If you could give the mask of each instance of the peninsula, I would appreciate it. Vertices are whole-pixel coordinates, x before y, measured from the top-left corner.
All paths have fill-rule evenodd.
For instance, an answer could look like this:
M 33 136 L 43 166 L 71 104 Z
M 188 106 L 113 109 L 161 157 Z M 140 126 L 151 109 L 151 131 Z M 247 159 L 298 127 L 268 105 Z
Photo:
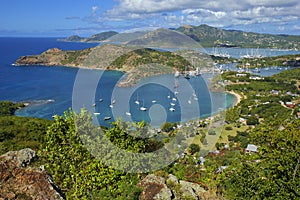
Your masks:
M 147 48 L 135 49 L 134 48 L 111 44 L 105 44 L 94 48 L 90 48 L 82 50 L 72 50 L 65 51 L 55 48 L 50 49 L 38 55 L 21 56 L 15 63 L 15 65 L 22 66 L 42 65 L 47 66 L 61 66 L 106 70 L 118 70 L 126 73 L 127 75 L 119 84 L 119 86 L 124 87 L 135 85 L 140 80 L 147 77 L 164 74 L 171 74 L 177 70 L 183 73 L 186 70 L 193 70 L 193 67 L 189 60 L 180 55 L 183 55 L 187 53 L 176 54 L 178 53 L 172 52 L 160 51 Z

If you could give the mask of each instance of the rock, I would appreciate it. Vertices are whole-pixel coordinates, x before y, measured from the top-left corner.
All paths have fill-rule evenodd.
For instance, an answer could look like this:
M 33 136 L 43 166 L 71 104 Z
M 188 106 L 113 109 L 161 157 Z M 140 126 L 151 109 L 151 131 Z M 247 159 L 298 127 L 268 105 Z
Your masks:
M 6 160 L 12 160 L 17 163 L 17 167 L 25 167 L 32 162 L 36 155 L 35 151 L 29 148 L 26 148 L 19 151 L 12 151 L 8 152 L 0 157 L 4 158 Z
M 177 177 L 171 174 L 168 175 L 167 183 L 176 184 L 178 184 L 178 180 Z
M 36 157 L 36 153 L 30 149 L 25 149 L 18 151 L 12 151 L 0 156 L 0 199 L 29 199 L 42 200 L 47 199 L 49 200 L 64 199 L 64 196 L 58 187 L 53 182 L 50 175 L 45 171 L 40 169 L 36 169 L 28 166 Z
M 179 182 L 181 186 L 182 196 L 185 198 L 198 200 L 199 199 L 198 195 L 194 192 L 192 185 L 191 185 L 192 183 L 185 181 L 179 181 Z
M 140 200 L 154 200 L 152 199 L 161 200 L 172 200 L 191 199 L 200 200 L 201 198 L 202 197 L 206 195 L 207 191 L 198 185 L 198 184 L 181 180 L 179 182 L 177 178 L 177 177 L 171 174 L 169 174 L 167 180 L 161 177 L 157 176 L 153 174 L 151 174 L 147 176 L 137 185 L 144 189 L 140 196 Z
M 25 167 L 26 166 L 36 157 L 36 152 L 29 148 L 25 148 L 27 149 L 23 149 L 17 152 L 17 160 L 19 164 L 19 166 Z
M 139 187 L 143 187 L 144 189 L 140 197 L 141 200 L 154 200 L 152 199 L 159 200 L 171 200 L 172 198 L 172 193 L 165 183 L 165 179 L 161 177 L 159 177 L 153 174 L 151 174 L 147 176 L 138 184 Z

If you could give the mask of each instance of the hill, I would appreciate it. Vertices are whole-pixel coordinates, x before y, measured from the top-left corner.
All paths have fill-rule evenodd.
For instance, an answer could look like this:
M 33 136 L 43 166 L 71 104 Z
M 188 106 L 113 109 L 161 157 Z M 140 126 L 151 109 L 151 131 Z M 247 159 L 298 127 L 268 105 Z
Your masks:
M 201 48 L 201 46 L 194 40 L 179 32 L 168 29 L 165 29 L 161 28 L 156 30 L 155 30 L 148 33 L 136 39 L 130 41 L 126 43 L 127 45 L 140 46 L 152 47 L 163 48 L 181 48 L 185 49 L 194 48 Z
M 117 34 L 118 34 L 118 32 L 112 31 L 108 31 L 106 32 L 102 32 L 98 34 L 93 35 L 89 37 L 84 40 L 86 42 L 96 42 L 103 41 Z
M 118 32 L 112 31 L 108 31 L 106 32 L 102 32 L 91 36 L 86 38 L 78 36 L 79 35 L 74 35 L 66 38 L 60 39 L 58 39 L 58 41 L 71 42 L 100 42 L 105 40 L 117 34 L 118 34 Z
M 223 47 L 232 47 L 255 48 L 266 48 L 289 49 L 300 49 L 300 36 L 290 35 L 285 35 L 263 34 L 251 32 L 246 32 L 238 30 L 227 30 L 213 27 L 206 25 L 194 26 L 187 25 L 172 29 L 191 37 L 195 41 L 199 43 L 204 47 L 212 47 L 216 46 Z M 121 42 L 119 43 L 133 42 L 133 44 L 143 44 L 143 40 L 147 39 L 148 35 L 156 33 L 162 33 L 160 28 L 152 32 L 146 31 L 140 31 L 129 33 L 119 33 L 112 31 L 104 32 L 91 36 L 87 38 L 82 38 L 78 36 L 72 36 L 65 39 L 63 41 L 84 42 L 98 42 L 107 40 L 107 42 Z M 168 37 L 161 37 L 164 35 L 160 35 L 162 41 L 171 39 Z M 173 38 L 174 41 L 177 38 Z
M 84 67 L 95 69 L 108 70 L 116 70 L 126 72 L 127 74 L 126 78 L 119 83 L 119 86 L 130 86 L 136 83 L 143 78 L 156 75 L 165 74 L 170 74 L 177 70 L 181 71 L 193 69 L 188 59 L 189 57 L 189 52 L 183 52 L 179 55 L 176 53 L 162 51 L 146 48 L 135 48 L 132 46 L 125 46 L 109 44 L 105 44 L 94 48 L 90 48 L 82 50 L 72 50 L 64 51 L 57 48 L 50 49 L 38 55 L 21 56 L 15 63 L 16 65 L 23 66 L 39 65 L 52 66 Z M 203 59 L 208 57 L 204 55 L 200 55 Z
M 214 46 L 233 47 L 237 46 L 247 48 L 245 47 L 260 48 L 268 48 L 291 49 L 300 49 L 300 36 L 286 35 L 282 35 L 262 34 L 251 32 L 245 32 L 237 30 L 226 30 L 213 27 L 206 25 L 194 26 L 186 25 L 188 26 L 183 26 L 176 29 L 175 30 L 183 33 L 189 36 L 200 43 L 203 46 L 210 46 L 210 47 Z

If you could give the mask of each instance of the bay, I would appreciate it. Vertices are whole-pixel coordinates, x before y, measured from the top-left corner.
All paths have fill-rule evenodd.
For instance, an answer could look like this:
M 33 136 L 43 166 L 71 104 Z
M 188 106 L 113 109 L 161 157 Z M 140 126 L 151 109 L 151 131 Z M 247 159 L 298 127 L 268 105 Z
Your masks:
M 101 125 L 108 126 L 110 122 L 119 117 L 129 121 L 139 121 L 144 120 L 156 126 L 165 121 L 175 122 L 186 121 L 201 117 L 206 117 L 232 106 L 235 100 L 232 95 L 225 95 L 225 93 L 213 93 L 209 92 L 207 81 L 211 78 L 211 74 L 204 74 L 201 76 L 187 80 L 182 77 L 178 79 L 179 85 L 178 90 L 179 94 L 175 96 L 174 81 L 174 75 L 164 75 L 148 78 L 144 80 L 137 86 L 128 88 L 120 88 L 116 87 L 118 81 L 122 79 L 123 73 L 114 71 L 106 71 L 72 68 L 58 66 L 54 67 L 38 66 L 12 66 L 16 59 L 24 55 L 40 54 L 50 48 L 59 48 L 63 50 L 77 50 L 97 46 L 97 43 L 84 43 L 58 42 L 56 38 L 0 38 L 0 100 L 20 101 L 31 102 L 31 106 L 17 111 L 16 115 L 52 119 L 52 116 L 56 114 L 61 115 L 70 108 L 74 102 L 74 85 L 79 73 L 94 76 L 102 75 L 99 83 L 92 83 L 97 85 L 93 97 L 80 105 L 93 113 L 98 114 L 94 116 Z M 90 88 L 83 85 L 79 87 L 80 93 L 94 93 Z M 147 111 L 140 111 L 142 106 L 146 107 Z M 114 99 L 116 101 L 111 109 L 110 105 Z M 105 117 L 111 117 L 111 120 L 104 120 Z M 135 100 L 139 100 L 139 105 L 135 104 Z M 172 106 L 174 111 L 169 111 Z

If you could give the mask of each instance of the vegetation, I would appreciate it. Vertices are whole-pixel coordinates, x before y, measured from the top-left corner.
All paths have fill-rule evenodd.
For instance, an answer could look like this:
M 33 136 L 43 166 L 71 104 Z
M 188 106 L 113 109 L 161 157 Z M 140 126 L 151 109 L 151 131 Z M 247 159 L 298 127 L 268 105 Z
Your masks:
M 0 115 L 3 116 L 9 116 L 14 115 L 15 111 L 19 108 L 24 107 L 24 104 L 22 103 L 15 103 L 8 101 L 1 101 L 0 104 Z
M 98 128 L 91 123 L 91 117 L 84 111 L 79 114 L 76 114 L 72 112 L 65 112 L 64 116 L 55 116 L 53 124 L 48 129 L 43 142 L 39 155 L 45 162 L 47 170 L 52 174 L 55 181 L 62 189 L 65 193 L 68 199 L 121 199 L 127 197 L 132 197 L 132 199 L 138 199 L 139 190 L 136 186 L 138 178 L 137 175 L 127 174 L 124 172 L 113 169 L 107 166 L 99 160 L 92 156 L 90 152 L 83 144 L 78 132 L 75 123 L 75 119 L 85 123 L 81 125 L 90 130 Z M 115 126 L 108 134 L 109 135 L 113 132 L 123 132 Z M 122 144 L 127 141 L 116 139 L 114 142 Z M 88 140 L 93 138 L 84 138 Z
M 163 175 L 174 174 L 180 180 L 184 180 L 195 183 L 213 194 L 209 198 L 214 199 L 300 199 L 300 137 L 299 133 L 300 119 L 295 116 L 299 109 L 299 79 L 300 69 L 294 69 L 260 80 L 252 80 L 249 75 L 242 77 L 237 77 L 235 72 L 227 72 L 221 75 L 224 81 L 228 84 L 227 88 L 238 93 L 243 97 L 240 103 L 234 107 L 226 111 L 226 125 L 214 150 L 207 149 L 208 138 L 216 135 L 221 127 L 210 127 L 208 119 L 200 121 L 179 129 L 186 135 L 193 136 L 192 140 L 186 148 L 187 151 L 179 155 L 177 160 L 164 168 L 154 173 Z M 93 126 L 91 116 L 84 110 L 78 114 L 71 111 L 65 112 L 64 116 L 55 116 L 53 121 L 39 119 L 18 117 L 13 115 L 16 110 L 23 105 L 5 101 L 0 103 L 0 153 L 28 147 L 38 150 L 38 155 L 55 181 L 62 189 L 68 199 L 139 199 L 141 188 L 137 188 L 137 184 L 147 173 L 131 173 L 114 169 L 108 164 L 106 159 L 110 159 L 122 167 L 127 166 L 134 166 L 133 160 L 124 158 L 124 154 L 119 154 L 103 142 L 103 138 L 107 138 L 114 146 L 132 153 L 149 153 L 161 149 L 163 145 L 173 139 L 175 135 L 180 133 L 176 124 L 166 122 L 161 127 L 162 133 L 149 137 L 145 122 L 141 122 L 130 124 L 118 119 L 110 128 L 101 129 L 103 134 L 98 134 L 100 127 Z M 245 152 L 245 148 L 250 144 L 258 146 L 258 152 Z M 294 107 L 288 107 L 286 102 L 294 103 Z M 184 138 L 180 135 L 176 139 L 181 140 Z M 118 159 L 111 159 L 114 155 Z M 156 162 L 158 158 L 154 158 Z
M 285 130 L 279 130 L 270 124 L 261 126 L 253 131 L 250 136 L 250 142 L 259 145 L 259 153 L 250 155 L 246 154 L 242 156 L 241 162 L 233 164 L 225 173 L 225 177 L 222 183 L 225 189 L 225 194 L 228 199 L 299 199 L 300 197 L 300 175 L 299 171 L 300 155 L 300 143 L 299 145 L 300 137 L 299 132 L 300 120 L 295 120 L 286 126 Z
M 25 105 L 21 103 L 15 103 L 6 101 L 2 101 L 0 104 L 0 155 L 7 152 L 7 151 L 18 150 L 25 148 L 31 148 L 35 150 L 38 150 L 41 143 L 43 139 L 43 137 L 46 132 L 47 127 L 51 124 L 51 121 L 43 119 L 31 118 L 27 118 L 14 116 L 15 111 L 19 108 Z
M 187 25 L 174 29 L 185 34 L 201 44 L 202 46 L 207 47 L 212 47 L 216 46 L 223 47 L 230 47 L 257 48 L 268 48 L 291 49 L 299 49 L 300 41 L 299 36 L 287 35 L 281 35 L 261 34 L 250 32 L 246 32 L 235 30 L 226 30 L 213 27 L 205 25 L 196 26 Z M 70 41 L 93 42 L 102 41 L 118 33 L 112 31 L 104 32 L 85 38 L 81 38 L 78 36 L 72 36 L 66 39 L 66 41 Z M 139 32 L 135 33 L 130 33 L 135 37 L 129 37 L 133 40 L 142 36 Z M 121 38 L 120 41 L 124 41 Z M 125 41 L 130 41 L 130 39 Z M 143 33 L 146 34 L 147 32 Z
M 270 57 L 252 58 L 244 58 L 239 60 L 238 63 L 240 64 L 236 65 L 239 67 L 258 68 L 273 66 L 280 66 L 278 67 L 287 66 L 291 66 L 295 67 L 299 66 L 300 63 L 299 62 L 300 55 L 298 54 L 294 55 L 285 55 Z
M 225 47 L 232 47 L 237 46 L 245 48 L 267 48 L 290 49 L 299 49 L 300 41 L 300 36 L 279 35 L 261 34 L 250 32 L 246 32 L 235 30 L 227 30 L 211 27 L 207 25 L 193 26 L 188 25 L 184 26 L 174 29 L 185 34 L 197 41 L 203 46 L 208 47 L 218 46 Z

